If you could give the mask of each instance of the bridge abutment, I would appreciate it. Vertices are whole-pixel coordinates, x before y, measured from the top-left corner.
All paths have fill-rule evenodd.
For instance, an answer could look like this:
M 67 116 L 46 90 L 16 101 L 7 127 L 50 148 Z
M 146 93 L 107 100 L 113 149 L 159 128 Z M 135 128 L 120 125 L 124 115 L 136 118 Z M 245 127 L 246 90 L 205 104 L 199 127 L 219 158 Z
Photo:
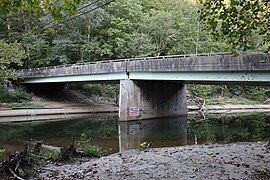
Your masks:
M 186 87 L 184 84 L 178 83 L 158 81 L 140 81 L 124 80 L 120 80 L 119 108 L 119 121 L 126 121 L 143 119 L 147 119 L 167 117 L 173 117 L 185 115 L 187 114 L 186 95 Z

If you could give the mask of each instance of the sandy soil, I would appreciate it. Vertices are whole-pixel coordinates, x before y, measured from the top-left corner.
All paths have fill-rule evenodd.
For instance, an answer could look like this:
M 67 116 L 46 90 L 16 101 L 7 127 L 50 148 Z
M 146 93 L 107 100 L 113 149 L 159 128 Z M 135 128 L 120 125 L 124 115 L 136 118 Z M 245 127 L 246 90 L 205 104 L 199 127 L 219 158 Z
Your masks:
M 36 179 L 135 179 L 181 179 L 185 180 L 190 179 L 270 179 L 270 145 L 265 143 L 240 143 L 236 144 L 219 145 L 217 144 L 211 145 L 198 145 L 178 147 L 165 148 L 149 149 L 144 151 L 138 150 L 132 150 L 114 154 L 97 159 L 92 159 L 86 162 L 75 161 L 75 163 L 63 165 L 48 164 L 39 168 L 39 175 L 37 175 Z
M 79 94 L 75 92 L 72 94 L 77 94 L 73 96 L 79 97 L 77 101 L 59 100 L 51 100 L 36 96 L 33 96 L 31 102 L 43 106 L 43 108 L 72 108 L 89 106 L 94 107 L 101 107 L 114 106 L 114 104 L 104 98 L 100 97 L 100 99 L 91 99 L 84 96 L 82 94 L 78 95 Z

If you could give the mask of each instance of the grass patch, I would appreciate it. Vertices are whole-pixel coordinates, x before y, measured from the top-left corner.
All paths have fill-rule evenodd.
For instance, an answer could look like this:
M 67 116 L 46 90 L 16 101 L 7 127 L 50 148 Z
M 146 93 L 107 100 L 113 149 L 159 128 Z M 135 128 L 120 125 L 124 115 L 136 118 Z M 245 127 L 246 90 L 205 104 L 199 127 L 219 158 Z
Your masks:
M 41 152 L 39 153 L 40 155 L 52 160 L 57 160 L 60 156 L 60 152 L 59 152 L 55 150 L 41 149 Z
M 220 105 L 229 104 L 250 104 L 252 105 L 257 104 L 261 104 L 261 102 L 256 100 L 247 99 L 243 98 L 231 99 L 233 98 L 220 98 L 222 99 L 216 98 L 210 98 L 212 99 L 207 99 L 206 102 L 207 105 L 211 105 L 222 104 Z
M 7 151 L 4 149 L 0 149 L 0 156 L 2 152 L 3 153 Z
M 7 107 L 8 106 L 10 108 L 16 108 L 20 109 L 20 108 L 24 109 L 22 108 L 29 109 L 39 109 L 44 107 L 41 105 L 29 102 L 21 102 L 19 103 L 8 103 Z
M 91 145 L 91 139 L 86 136 L 88 135 L 82 134 L 77 143 L 77 146 L 76 146 L 78 150 L 82 151 L 86 154 L 90 156 L 99 157 L 107 155 L 110 153 L 109 151 L 102 148 L 102 147 Z

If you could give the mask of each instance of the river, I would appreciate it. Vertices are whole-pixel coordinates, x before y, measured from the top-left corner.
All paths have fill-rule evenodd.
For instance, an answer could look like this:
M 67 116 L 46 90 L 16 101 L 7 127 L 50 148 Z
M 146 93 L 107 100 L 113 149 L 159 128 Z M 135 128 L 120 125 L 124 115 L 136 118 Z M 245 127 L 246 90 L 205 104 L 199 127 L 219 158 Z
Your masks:
M 58 119 L 42 121 L 11 123 L 0 123 L 0 160 L 4 159 L 11 153 L 23 149 L 25 143 L 34 140 L 41 140 L 45 144 L 61 147 L 69 145 L 73 133 L 78 138 L 83 134 L 90 138 L 92 144 L 108 150 L 113 153 L 129 149 L 139 148 L 141 143 L 145 142 L 152 143 L 152 147 L 167 147 L 188 145 L 195 144 L 229 143 L 236 142 L 249 142 L 266 141 L 270 140 L 270 113 L 238 113 L 234 114 L 206 114 L 204 121 L 198 114 L 191 114 L 187 116 L 180 117 L 126 122 L 117 122 L 117 114 L 79 115 L 70 117 L 68 116 Z

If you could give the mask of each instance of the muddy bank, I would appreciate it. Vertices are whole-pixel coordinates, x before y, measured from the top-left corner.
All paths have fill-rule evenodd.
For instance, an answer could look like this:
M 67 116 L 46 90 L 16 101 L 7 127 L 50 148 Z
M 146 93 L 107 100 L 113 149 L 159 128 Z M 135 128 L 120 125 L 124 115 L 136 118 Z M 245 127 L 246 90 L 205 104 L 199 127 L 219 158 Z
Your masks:
M 52 164 L 48 164 L 39 168 L 39 174 L 34 178 L 55 179 L 139 179 L 222 179 L 270 179 L 270 147 L 265 144 L 267 143 L 239 143 L 235 144 L 220 145 L 216 144 L 212 145 L 197 145 L 180 147 L 162 148 L 150 149 L 146 151 L 134 150 L 126 151 L 122 153 L 118 153 L 97 159 L 91 159 L 86 162 L 76 162 L 69 164 L 59 166 Z

